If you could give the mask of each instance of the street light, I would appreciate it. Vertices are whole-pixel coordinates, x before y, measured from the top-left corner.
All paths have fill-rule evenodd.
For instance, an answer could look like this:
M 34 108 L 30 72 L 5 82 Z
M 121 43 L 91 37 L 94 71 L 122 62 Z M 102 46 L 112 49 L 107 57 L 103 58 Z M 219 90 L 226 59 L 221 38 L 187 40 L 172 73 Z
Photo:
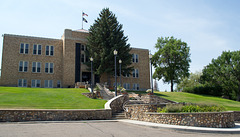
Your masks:
M 151 72 L 150 71 L 151 75 L 151 83 L 152 95 L 153 93 L 153 84 L 152 71 L 152 56 L 150 52 L 149 56 L 151 68 L 150 70 Z
M 92 57 L 90 58 L 91 64 L 91 93 L 93 93 L 93 67 L 92 69 L 93 58 Z
M 117 53 L 118 53 L 116 49 L 114 50 L 115 62 L 115 96 L 117 96 L 117 78 L 116 65 L 116 59 Z
M 120 87 L 121 85 L 121 66 L 122 60 L 120 58 L 119 62 L 120 70 Z

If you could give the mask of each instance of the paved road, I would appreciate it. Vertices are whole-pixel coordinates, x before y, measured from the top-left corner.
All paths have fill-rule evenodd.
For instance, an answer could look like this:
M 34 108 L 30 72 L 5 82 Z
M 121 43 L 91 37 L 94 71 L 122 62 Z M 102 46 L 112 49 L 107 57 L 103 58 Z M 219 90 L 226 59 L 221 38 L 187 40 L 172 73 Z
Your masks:
M 11 123 L 0 123 L 0 137 L 48 137 L 46 136 L 55 137 L 111 137 L 213 137 L 211 136 L 220 137 L 239 137 L 239 135 L 233 134 L 220 134 L 204 133 L 200 133 L 180 131 L 170 130 L 172 129 L 156 128 L 136 125 L 128 123 L 120 122 L 110 122 L 104 121 L 100 122 L 94 121 L 88 121 L 84 122 L 63 122 L 65 123 L 57 122 L 33 122 Z

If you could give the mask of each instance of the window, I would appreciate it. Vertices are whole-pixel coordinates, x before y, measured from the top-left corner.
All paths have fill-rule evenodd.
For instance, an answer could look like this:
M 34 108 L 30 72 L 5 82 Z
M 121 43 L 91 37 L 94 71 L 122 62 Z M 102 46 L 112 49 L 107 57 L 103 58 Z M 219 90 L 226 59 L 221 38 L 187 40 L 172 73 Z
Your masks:
M 28 70 L 28 62 L 26 61 L 20 61 L 19 64 L 19 72 L 27 72 Z
M 27 87 L 27 80 L 25 79 L 18 79 L 18 87 Z
M 40 80 L 32 80 L 31 87 L 36 87 L 40 88 L 41 82 Z
M 138 54 L 132 54 L 132 62 L 133 62 L 137 63 L 138 61 Z
M 54 54 L 54 46 L 46 46 L 46 55 L 51 56 L 55 55 Z
M 21 43 L 20 46 L 20 53 L 23 54 L 28 54 L 29 48 L 29 44 L 23 43 Z
M 33 54 L 36 55 L 41 55 L 41 51 L 42 47 L 43 46 L 39 45 L 34 44 L 33 47 Z
M 128 90 L 129 88 L 130 90 L 130 84 L 128 83 L 124 83 L 124 88 Z
M 45 63 L 45 72 L 48 73 L 53 73 L 53 69 L 54 65 L 53 63 Z
M 84 63 L 85 61 L 85 57 L 84 59 L 85 55 L 83 54 L 81 54 L 81 62 Z
M 44 87 L 47 88 L 53 88 L 53 80 L 45 80 L 44 83 Z
M 138 78 L 139 77 L 139 73 L 138 69 L 134 69 L 133 72 L 133 76 L 134 78 Z
M 83 45 L 81 45 L 81 50 L 84 51 L 85 50 L 85 46 Z
M 40 73 L 41 69 L 41 63 L 39 62 L 33 62 L 32 65 L 32 72 L 36 73 Z
M 139 84 L 133 84 L 133 90 L 139 90 Z
M 57 88 L 61 88 L 61 81 L 59 79 L 57 82 Z

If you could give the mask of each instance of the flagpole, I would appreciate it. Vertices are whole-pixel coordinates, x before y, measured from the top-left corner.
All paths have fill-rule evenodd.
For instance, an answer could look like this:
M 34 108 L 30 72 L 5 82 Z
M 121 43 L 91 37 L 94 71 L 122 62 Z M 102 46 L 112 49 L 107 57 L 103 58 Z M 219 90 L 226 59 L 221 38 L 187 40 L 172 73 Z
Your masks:
M 82 12 L 82 30 L 83 28 L 83 10 Z

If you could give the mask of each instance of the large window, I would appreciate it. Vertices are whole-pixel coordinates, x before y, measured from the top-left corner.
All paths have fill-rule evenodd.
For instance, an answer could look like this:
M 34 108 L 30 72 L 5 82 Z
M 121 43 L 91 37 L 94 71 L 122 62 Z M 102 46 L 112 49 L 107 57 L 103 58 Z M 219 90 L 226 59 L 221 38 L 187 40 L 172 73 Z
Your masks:
M 25 79 L 18 79 L 18 87 L 27 87 L 27 80 Z
M 49 56 L 53 56 L 54 54 L 54 46 L 46 46 L 46 55 Z
M 54 64 L 52 63 L 45 63 L 45 72 L 48 73 L 53 73 Z
M 31 87 L 36 87 L 40 88 L 41 86 L 41 80 L 32 80 Z
M 36 73 L 40 73 L 41 71 L 41 63 L 39 62 L 33 62 L 32 65 L 32 72 Z
M 139 84 L 133 84 L 133 90 L 139 90 Z
M 23 43 L 21 43 L 20 46 L 20 53 L 23 54 L 28 54 L 29 48 L 29 44 Z
M 132 54 L 132 62 L 137 63 L 139 59 L 138 58 L 138 54 Z
M 45 80 L 44 83 L 44 87 L 47 88 L 53 88 L 53 80 Z
M 128 83 L 124 83 L 124 88 L 127 90 L 131 89 L 130 88 L 130 84 Z
M 83 54 L 81 54 L 81 62 L 84 63 L 85 61 L 85 55 Z
M 19 64 L 19 72 L 27 72 L 28 70 L 28 62 L 26 61 L 20 61 Z
M 84 51 L 85 51 L 85 46 L 83 45 L 81 45 L 81 50 Z
M 36 55 L 41 55 L 42 46 L 40 45 L 38 45 L 34 44 L 33 47 L 33 54 Z
M 134 69 L 133 72 L 134 73 L 132 73 L 134 78 L 138 78 L 139 77 L 139 73 L 138 69 Z

